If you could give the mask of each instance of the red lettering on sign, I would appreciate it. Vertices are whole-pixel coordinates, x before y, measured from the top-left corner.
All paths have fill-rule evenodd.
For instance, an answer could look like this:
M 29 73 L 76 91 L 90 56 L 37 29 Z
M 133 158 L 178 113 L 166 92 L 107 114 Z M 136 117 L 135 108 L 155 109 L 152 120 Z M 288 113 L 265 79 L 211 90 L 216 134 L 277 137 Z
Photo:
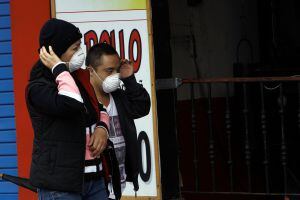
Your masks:
M 105 43 L 110 44 L 110 37 L 108 31 L 104 30 L 103 32 L 102 30 L 102 34 L 101 32 L 99 43 Z
M 120 58 L 123 59 L 125 58 L 124 42 L 124 34 L 123 29 L 119 31 L 119 37 L 120 51 Z
M 89 31 L 84 34 L 84 43 L 86 46 L 86 52 L 88 52 L 88 51 L 93 45 L 98 43 L 98 38 L 96 32 L 92 30 Z
M 141 64 L 142 56 L 142 46 L 141 37 L 137 29 L 133 29 L 131 32 L 129 40 L 128 48 L 128 52 L 129 60 L 133 61 L 134 69 L 134 73 L 138 72 L 139 69 Z M 110 34 L 107 30 L 103 30 L 100 35 L 99 39 L 99 43 L 105 43 L 109 44 L 116 49 L 115 30 L 110 31 Z M 86 46 L 86 50 L 88 53 L 88 51 L 93 45 L 98 43 L 98 38 L 96 32 L 92 30 L 90 30 L 84 34 L 84 42 Z M 124 35 L 124 29 L 120 30 L 118 34 L 119 38 L 119 54 L 121 59 L 125 59 L 125 54 Z
M 135 73 L 139 70 L 141 62 L 142 56 L 142 47 L 141 38 L 139 33 L 138 30 L 134 29 L 131 33 L 129 43 L 129 49 L 128 47 L 129 54 L 129 58 L 132 62 L 133 60 L 134 67 L 134 71 Z M 134 56 L 134 44 L 136 44 L 137 49 L 136 54 L 136 56 Z
M 114 48 L 116 48 L 115 39 L 115 32 L 113 29 L 110 33 L 110 45 Z

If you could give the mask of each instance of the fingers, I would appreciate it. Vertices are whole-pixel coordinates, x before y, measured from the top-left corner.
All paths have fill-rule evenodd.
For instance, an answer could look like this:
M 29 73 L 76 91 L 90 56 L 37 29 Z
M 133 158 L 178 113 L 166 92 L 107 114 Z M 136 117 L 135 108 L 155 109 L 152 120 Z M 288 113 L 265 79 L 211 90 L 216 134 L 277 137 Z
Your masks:
M 134 69 L 133 62 L 130 61 L 126 59 L 122 59 L 121 61 L 122 63 L 119 70 L 120 74 L 120 78 L 126 78 L 132 75 L 134 72 L 133 67 Z
M 54 51 L 52 47 L 53 46 L 49 46 L 49 52 L 53 59 L 57 60 L 61 60 L 59 58 Z
M 95 136 L 93 134 L 90 138 L 89 144 L 87 144 L 91 147 L 93 145 Z
M 133 62 L 126 59 L 123 59 L 121 60 L 120 69 L 131 69 L 133 66 Z
M 45 47 L 43 46 L 41 49 L 40 54 L 44 55 L 46 58 L 50 56 Z
M 49 51 L 50 55 L 55 55 L 54 50 L 53 52 L 52 46 L 49 46 Z
M 39 55 L 42 62 L 45 64 L 47 63 L 47 56 L 45 52 L 45 47 L 42 47 L 40 50 L 40 55 Z
M 46 59 L 43 53 L 42 54 L 40 49 L 40 53 L 39 56 L 42 62 L 44 63 L 46 60 Z
M 124 64 L 129 64 L 131 62 L 129 60 L 124 58 L 125 59 L 121 59 L 121 65 Z
M 43 46 L 40 50 L 40 58 L 44 65 L 50 69 L 58 63 L 61 62 L 60 57 L 59 59 L 53 50 L 51 46 L 49 46 L 49 52 L 47 52 L 46 48 Z
M 52 47 L 50 45 L 49 48 L 49 53 L 46 49 L 44 45 L 40 50 L 40 57 L 41 55 L 44 59 L 48 60 L 52 60 L 54 61 L 58 59 L 59 59 L 55 53 Z
M 40 56 L 41 60 L 44 62 L 45 65 L 49 60 L 49 56 L 50 56 L 47 51 L 45 47 L 43 46 L 40 50 Z
M 101 154 L 106 147 L 106 140 L 102 140 L 102 142 L 101 140 L 98 146 L 97 145 L 96 151 L 94 156 L 96 156 L 100 155 L 100 152 Z
M 101 152 L 102 145 L 100 144 L 96 147 L 98 148 L 94 148 L 96 149 L 92 152 L 93 156 L 94 157 L 95 157 L 99 156 L 102 151 Z
M 93 157 L 96 157 L 100 155 L 104 150 L 106 148 L 107 140 L 104 140 L 99 138 L 97 141 L 96 139 L 94 143 L 90 148 L 91 152 Z
M 89 145 L 91 153 L 91 156 L 95 157 L 99 156 L 106 147 L 107 143 L 107 134 L 105 129 L 101 128 L 96 128 L 94 132 L 91 137 L 88 145 Z
M 105 149 L 107 144 L 107 140 L 103 140 L 102 144 L 100 145 L 99 146 L 99 150 L 101 154 Z

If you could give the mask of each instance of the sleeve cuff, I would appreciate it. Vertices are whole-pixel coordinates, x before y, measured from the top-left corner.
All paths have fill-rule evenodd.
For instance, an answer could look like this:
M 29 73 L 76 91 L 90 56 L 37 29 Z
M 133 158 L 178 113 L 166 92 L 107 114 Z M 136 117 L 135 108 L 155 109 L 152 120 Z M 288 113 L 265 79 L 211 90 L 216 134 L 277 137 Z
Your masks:
M 51 72 L 52 70 L 52 74 L 54 70 L 58 65 L 62 64 L 64 64 L 66 63 L 61 61 L 57 63 L 52 67 Z
M 142 87 L 143 87 L 142 85 L 138 83 L 134 74 L 126 78 L 120 80 L 124 83 L 124 84 L 127 91 L 133 91 L 137 90 Z
M 59 63 L 52 68 L 52 72 L 55 77 L 55 78 L 61 73 L 65 71 L 68 71 L 68 69 L 64 62 L 60 62 L 62 63 Z
M 96 127 L 105 127 L 103 128 L 107 129 L 108 132 L 108 127 L 105 122 L 101 121 L 100 121 L 96 123 Z

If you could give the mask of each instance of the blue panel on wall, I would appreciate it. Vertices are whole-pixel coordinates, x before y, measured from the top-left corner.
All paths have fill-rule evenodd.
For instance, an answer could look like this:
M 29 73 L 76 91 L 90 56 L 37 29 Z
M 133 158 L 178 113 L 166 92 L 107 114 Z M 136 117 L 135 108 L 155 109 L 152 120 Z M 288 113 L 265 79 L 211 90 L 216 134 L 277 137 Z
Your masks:
M 10 15 L 10 7 L 9 3 L 2 3 L 4 4 L 0 4 L 0 11 L 1 15 Z
M 18 200 L 18 194 L 0 194 L 0 199 L 3 200 Z
M 10 155 L 12 156 L 17 154 L 16 151 L 16 143 L 0 143 L 0 156 L 6 155 Z
M 10 28 L 11 26 L 10 16 L 0 16 L 0 28 Z
M 17 152 L 16 143 L 15 116 L 13 84 L 12 52 L 11 41 L 12 40 L 11 35 L 10 0 L 0 0 L 0 173 L 4 173 L 12 175 L 17 175 L 18 168 L 17 165 Z M 18 200 L 18 187 L 14 184 L 4 181 L 0 181 L 0 200 Z
M 18 170 L 16 169 L 1 169 L 1 171 L 0 169 L 1 173 L 10 175 L 17 176 L 18 174 Z
M 18 176 L 18 169 L 16 168 L 12 168 L 8 169 L 0 169 L 1 174 L 5 174 L 14 176 Z M 5 182 L 5 180 L 0 180 L 0 182 Z
M 11 40 L 11 30 L 9 29 L 0 29 L 0 41 L 4 41 Z
M 10 54 L 0 54 L 0 67 L 3 66 L 11 66 L 12 64 L 12 55 Z M 1 29 L 0 31 L 1 32 Z M 0 34 L 1 36 L 1 33 Z
M 0 80 L 0 92 L 6 92 L 13 91 L 13 80 L 11 79 L 9 80 Z
M 14 105 L 0 105 L 0 118 L 7 117 L 13 117 L 15 114 Z M 0 136 L 1 138 L 1 134 Z
M 0 118 L 0 131 L 3 130 L 8 130 L 15 129 L 15 119 L 13 118 Z
M 17 157 L 15 156 L 0 156 L 0 164 L 1 168 L 16 168 L 17 166 Z
M 7 131 L 0 131 L 0 142 L 15 142 L 16 140 L 16 131 L 14 130 L 9 130 Z
M 11 45 L 11 41 L 6 41 L 8 42 L 0 42 L 0 53 L 11 53 L 12 51 Z
M 13 71 L 12 67 L 0 67 L 0 79 L 14 78 L 13 77 L 13 73 L 12 69 Z
M 16 185 L 9 182 L 0 182 L 0 193 L 17 193 L 18 191 L 18 187 Z
M 5 105 L 10 104 L 10 105 L 14 104 L 14 93 L 12 92 L 0 92 L 0 105 Z

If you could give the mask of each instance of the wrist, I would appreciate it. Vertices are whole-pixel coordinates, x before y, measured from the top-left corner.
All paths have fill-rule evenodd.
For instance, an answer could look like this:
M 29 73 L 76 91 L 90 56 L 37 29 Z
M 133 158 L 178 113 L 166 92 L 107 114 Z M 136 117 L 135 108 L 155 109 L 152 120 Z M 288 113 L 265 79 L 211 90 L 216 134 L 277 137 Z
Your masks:
M 59 61 L 51 67 L 52 74 L 54 70 L 58 65 L 62 64 L 65 64 L 65 62 Z
M 59 75 L 63 72 L 68 71 L 68 69 L 66 65 L 64 64 L 66 63 L 58 63 L 58 65 L 56 65 L 53 69 L 52 67 L 52 72 L 55 78 L 59 77 L 57 76 Z

